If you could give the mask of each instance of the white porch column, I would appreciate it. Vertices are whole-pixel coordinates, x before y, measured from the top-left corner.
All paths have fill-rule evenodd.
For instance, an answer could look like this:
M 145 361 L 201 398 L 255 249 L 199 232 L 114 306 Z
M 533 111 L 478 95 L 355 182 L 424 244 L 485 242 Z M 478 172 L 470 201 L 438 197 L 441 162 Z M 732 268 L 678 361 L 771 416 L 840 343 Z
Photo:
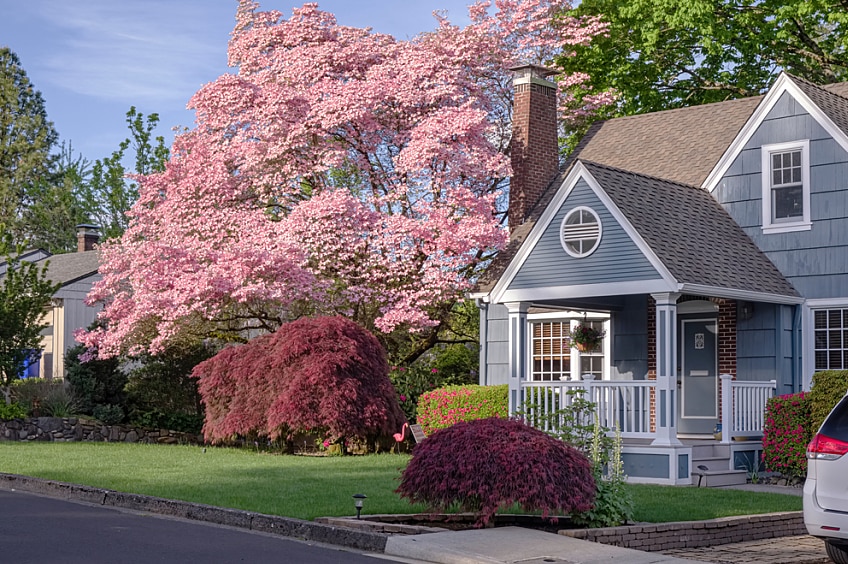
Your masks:
M 530 304 L 525 302 L 505 303 L 508 311 L 509 335 L 509 414 L 514 415 L 521 407 L 522 400 L 520 386 L 526 375 L 528 346 L 527 327 L 527 313 Z
M 721 443 L 731 443 L 732 421 L 733 401 L 732 382 L 733 376 L 729 374 L 722 374 L 719 376 L 721 384 L 721 402 L 722 400 L 721 413 L 722 435 Z
M 656 418 L 656 436 L 651 445 L 664 446 L 682 445 L 678 439 L 676 425 L 678 408 L 677 379 L 677 308 L 676 303 L 680 293 L 651 294 L 656 302 L 656 361 L 657 385 L 655 410 Z

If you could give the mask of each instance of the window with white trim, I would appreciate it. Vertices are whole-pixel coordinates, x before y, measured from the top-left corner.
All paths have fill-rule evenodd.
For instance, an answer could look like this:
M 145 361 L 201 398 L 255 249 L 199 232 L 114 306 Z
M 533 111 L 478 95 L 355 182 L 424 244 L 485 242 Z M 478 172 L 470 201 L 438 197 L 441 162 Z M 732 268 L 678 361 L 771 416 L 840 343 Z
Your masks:
M 814 367 L 815 371 L 828 370 L 837 370 L 848 369 L 848 308 L 835 308 L 813 310 L 814 358 Z
M 579 324 L 589 325 L 600 331 L 606 331 L 607 321 L 602 319 L 573 318 L 575 319 L 538 319 L 530 321 L 531 329 L 531 365 L 529 371 L 529 380 L 540 382 L 578 380 L 582 375 L 592 374 L 596 380 L 601 380 L 606 372 L 607 358 L 606 335 L 602 340 L 599 346 L 592 350 L 580 351 L 572 347 L 570 336 L 571 330 Z
M 775 233 L 810 229 L 810 182 L 809 159 L 809 140 L 768 145 L 762 146 L 762 205 L 763 231 Z
M 560 229 L 561 245 L 568 254 L 576 258 L 581 258 L 591 255 L 597 248 L 601 241 L 602 225 L 598 215 L 590 208 L 581 206 L 570 210 L 563 220 Z

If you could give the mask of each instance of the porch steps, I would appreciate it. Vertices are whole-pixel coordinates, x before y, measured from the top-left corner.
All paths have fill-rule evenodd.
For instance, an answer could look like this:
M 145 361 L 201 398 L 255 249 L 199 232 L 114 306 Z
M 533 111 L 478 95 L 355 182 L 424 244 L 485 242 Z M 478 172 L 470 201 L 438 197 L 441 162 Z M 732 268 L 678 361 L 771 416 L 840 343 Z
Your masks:
M 743 470 L 733 470 L 731 463 L 731 453 L 729 445 L 711 442 L 706 442 L 702 444 L 692 444 L 692 467 L 693 485 L 699 485 L 703 487 L 715 487 L 745 484 L 747 480 L 747 472 Z

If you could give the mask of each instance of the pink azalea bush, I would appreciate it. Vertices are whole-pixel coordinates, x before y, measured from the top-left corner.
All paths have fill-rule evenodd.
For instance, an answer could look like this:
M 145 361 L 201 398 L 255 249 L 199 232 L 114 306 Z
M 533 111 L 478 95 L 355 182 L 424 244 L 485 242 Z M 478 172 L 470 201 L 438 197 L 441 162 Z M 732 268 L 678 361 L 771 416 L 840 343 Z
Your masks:
M 199 379 L 199 391 L 206 408 L 206 418 L 203 430 L 206 439 L 215 442 L 225 441 L 235 436 L 256 433 L 273 439 L 299 432 L 309 432 L 328 437 L 330 442 L 344 443 L 345 438 L 375 439 L 380 436 L 388 436 L 402 427 L 405 418 L 397 402 L 395 391 L 388 377 L 388 366 L 383 349 L 375 337 L 352 321 L 339 317 L 326 317 L 314 319 L 305 318 L 282 326 L 277 332 L 258 337 L 246 344 L 226 348 L 214 357 L 197 365 L 192 374 Z
M 811 406 L 808 393 L 800 393 L 773 397 L 767 401 L 765 417 L 766 418 L 763 435 L 763 460 L 767 470 L 779 473 L 788 478 L 803 478 L 807 472 L 806 448 L 816 430 L 810 426 Z
M 467 385 L 465 386 L 448 386 L 424 393 L 418 398 L 417 421 L 428 434 L 436 430 L 446 428 L 460 422 L 495 417 L 508 418 L 508 385 L 491 386 Z
M 459 28 L 438 14 L 435 30 L 405 41 L 369 30 L 339 25 L 333 15 L 308 2 L 287 16 L 276 10 L 261 11 L 256 1 L 240 0 L 227 58 L 235 70 L 202 87 L 188 103 L 197 114 L 194 128 L 177 135 L 164 171 L 138 177 L 139 199 L 128 213 L 131 223 L 121 239 L 101 245 L 101 281 L 94 286 L 88 301 L 104 303 L 102 328 L 75 335 L 103 358 L 146 350 L 155 355 L 171 342 L 216 336 L 235 340 L 258 331 L 271 331 L 302 315 L 339 314 L 386 335 L 394 330 L 437 331 L 450 309 L 445 307 L 467 291 L 493 254 L 508 242 L 498 203 L 512 171 L 508 155 L 512 91 L 509 67 L 522 62 L 546 62 L 606 30 L 598 19 L 567 17 L 568 0 L 517 0 L 476 3 L 470 7 L 470 25 Z M 580 73 L 560 78 L 569 88 L 587 81 Z M 609 93 L 599 93 L 593 103 L 610 103 Z
M 517 420 L 488 418 L 458 423 L 437 431 L 416 446 L 411 460 L 403 472 L 397 492 L 412 503 L 425 503 L 433 512 L 457 509 L 478 514 L 477 526 L 483 526 L 491 520 L 498 510 L 518 503 L 527 512 L 541 511 L 543 517 L 587 511 L 593 506 L 596 489 L 591 464 L 586 456 L 562 441 Z

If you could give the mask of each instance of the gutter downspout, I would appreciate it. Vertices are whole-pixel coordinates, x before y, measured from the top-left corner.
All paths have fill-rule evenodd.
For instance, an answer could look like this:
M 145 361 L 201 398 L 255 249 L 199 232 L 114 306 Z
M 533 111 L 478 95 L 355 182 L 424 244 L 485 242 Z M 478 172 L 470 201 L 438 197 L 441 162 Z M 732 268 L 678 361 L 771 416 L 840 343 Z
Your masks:
M 488 325 L 487 320 L 488 308 L 488 304 L 480 298 L 475 298 L 475 304 L 480 311 L 479 324 L 479 337 L 480 341 L 479 362 L 479 371 L 478 376 L 480 385 L 488 385 L 488 380 L 487 360 L 488 354 L 488 342 L 487 333 Z
M 793 308 L 792 329 L 792 350 L 791 379 L 793 394 L 802 390 L 804 385 L 801 366 L 802 360 L 802 340 L 801 330 L 802 320 L 802 305 L 798 304 Z

